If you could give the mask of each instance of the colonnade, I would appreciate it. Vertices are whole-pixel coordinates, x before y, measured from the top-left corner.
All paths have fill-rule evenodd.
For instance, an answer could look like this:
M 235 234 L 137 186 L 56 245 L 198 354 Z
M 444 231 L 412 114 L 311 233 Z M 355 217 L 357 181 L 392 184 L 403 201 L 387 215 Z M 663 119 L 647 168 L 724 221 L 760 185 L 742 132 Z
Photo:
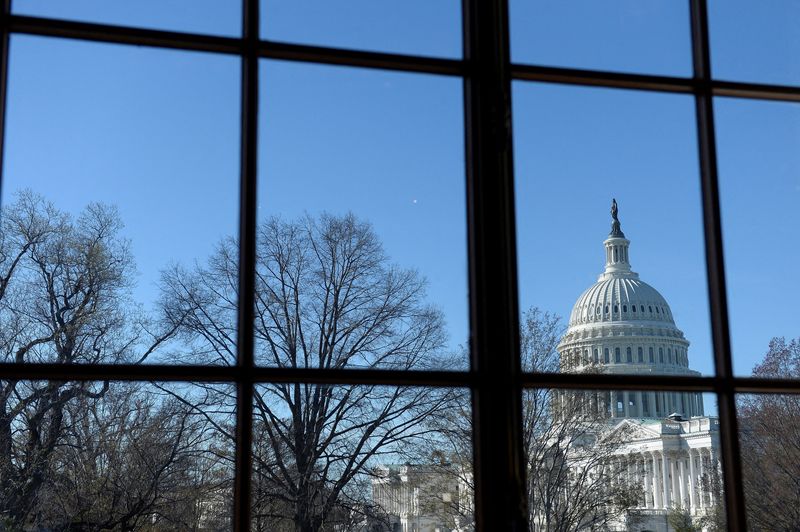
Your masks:
M 632 485 L 641 483 L 644 496 L 640 503 L 640 508 L 651 509 L 667 509 L 678 506 L 692 513 L 701 513 L 715 504 L 715 494 L 700 480 L 712 473 L 716 463 L 709 448 L 688 449 L 644 451 L 612 458 L 611 468 L 616 479 Z
M 556 401 L 562 412 L 569 416 L 579 412 L 587 417 L 595 419 L 620 418 L 664 418 L 675 412 L 679 413 L 687 418 L 704 415 L 702 397 L 700 393 L 693 392 L 619 391 L 557 391 L 556 396 Z

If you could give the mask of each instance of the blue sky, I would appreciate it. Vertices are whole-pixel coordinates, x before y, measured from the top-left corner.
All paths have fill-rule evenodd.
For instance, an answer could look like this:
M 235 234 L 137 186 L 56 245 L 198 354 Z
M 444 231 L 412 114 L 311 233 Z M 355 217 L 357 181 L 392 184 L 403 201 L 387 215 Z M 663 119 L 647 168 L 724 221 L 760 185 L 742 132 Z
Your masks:
M 90 200 L 118 204 L 140 269 L 136 295 L 146 306 L 152 302 L 159 270 L 174 262 L 203 261 L 220 237 L 237 232 L 239 62 L 232 57 L 16 36 L 12 37 L 9 106 L 2 201 L 8 202 L 22 186 L 38 190 L 66 211 L 77 212 Z M 609 230 L 608 206 L 616 196 L 635 271 L 664 294 L 689 341 L 693 368 L 712 373 L 693 104 L 691 97 L 516 82 L 513 90 L 521 302 L 566 316 L 577 297 L 603 269 L 602 241 Z M 428 278 L 430 299 L 445 311 L 453 347 L 466 341 L 467 331 L 462 89 L 458 79 L 264 60 L 260 120 L 259 214 L 293 217 L 308 213 L 352 211 L 373 224 L 393 262 L 417 269 Z M 800 295 L 795 266 L 800 260 L 797 235 L 800 224 L 800 112 L 796 105 L 726 100 L 717 101 L 718 146 L 734 352 L 737 372 L 748 373 L 773 335 L 799 336 L 794 302 Z M 670 0 L 558 1 L 511 0 L 513 61 L 550 65 L 687 76 L 691 70 L 687 3 Z M 461 56 L 459 0 L 380 1 L 376 0 L 265 0 L 262 4 L 262 33 L 275 40 L 457 58 Z M 742 0 L 710 1 L 714 71 L 727 79 L 781 83 L 800 83 L 800 35 L 791 29 L 800 9 L 792 0 L 756 4 Z M 237 36 L 240 24 L 237 3 L 222 0 L 74 1 L 16 0 L 13 8 L 19 13 Z

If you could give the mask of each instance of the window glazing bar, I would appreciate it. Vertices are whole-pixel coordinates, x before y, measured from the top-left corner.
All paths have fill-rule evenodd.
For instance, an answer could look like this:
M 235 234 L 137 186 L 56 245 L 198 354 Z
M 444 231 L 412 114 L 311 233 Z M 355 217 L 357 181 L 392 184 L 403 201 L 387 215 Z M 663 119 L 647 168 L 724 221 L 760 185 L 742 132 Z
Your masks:
M 237 386 L 236 465 L 235 472 L 233 529 L 238 532 L 250 531 L 251 515 L 251 489 L 253 412 L 254 322 L 255 284 L 257 233 L 257 176 L 259 73 L 258 43 L 259 27 L 259 0 L 242 0 L 242 33 L 245 46 L 241 62 L 240 201 L 239 244 L 239 268 L 237 342 Z
M 236 382 L 243 379 L 243 373 L 248 372 L 247 379 L 253 382 L 303 382 L 325 384 L 376 384 L 392 386 L 423 386 L 476 388 L 479 381 L 479 372 L 382 370 L 378 369 L 340 369 L 255 367 L 247 369 L 236 366 L 160 365 L 150 364 L 133 365 L 117 364 L 87 365 L 39 364 L 0 364 L 0 378 L 23 380 L 84 380 L 199 382 Z M 735 393 L 800 394 L 800 379 L 766 379 L 750 377 L 736 377 L 729 379 L 715 377 L 640 375 L 585 374 L 571 373 L 525 373 L 520 378 L 521 385 L 527 388 L 624 389 L 636 390 L 640 389 L 713 392 L 717 390 L 732 388 Z
M 469 253 L 471 357 L 477 380 L 473 393 L 473 421 L 476 524 L 478 531 L 500 530 L 521 531 L 528 529 L 525 491 L 525 472 L 521 433 L 521 397 L 515 236 L 514 229 L 513 163 L 511 127 L 511 99 L 507 1 L 503 0 L 465 0 L 462 4 L 464 45 L 464 56 L 469 64 L 469 74 L 464 83 Z
M 679 93 L 693 93 L 703 89 L 700 85 L 709 84 L 715 96 L 794 102 L 800 102 L 800 87 L 721 80 L 697 80 L 689 78 L 567 68 L 527 64 L 511 64 L 511 78 L 517 80 Z M 15 33 L 164 48 L 239 55 L 244 53 L 245 43 L 239 38 L 63 20 L 19 15 L 8 15 L 6 25 L 9 33 Z M 462 60 L 316 46 L 261 40 L 259 44 L 259 57 L 273 59 L 456 76 L 467 75 L 468 63 Z
M 5 146 L 5 122 L 7 102 L 8 74 L 10 32 L 8 26 L 8 21 L 10 14 L 10 6 L 11 0 L 0 0 L 0 29 L 0 206 L 2 206 L 3 194 L 3 177 Z
M 520 64 L 511 65 L 513 79 L 519 80 L 614 88 L 681 93 L 691 93 L 695 91 L 696 82 L 691 78 L 633 74 L 593 70 L 567 68 Z
M 13 15 L 9 17 L 9 31 L 15 33 L 112 43 L 239 55 L 248 53 L 248 39 L 120 26 L 36 17 Z M 258 41 L 257 52 L 258 57 L 360 67 L 457 76 L 464 75 L 465 64 L 462 60 L 323 47 L 268 41 Z
M 17 15 L 9 15 L 8 30 L 13 33 L 65 38 L 112 43 L 206 52 L 233 54 L 242 54 L 244 45 L 243 40 L 238 38 L 150 29 L 113 25 Z
M 733 383 L 734 379 L 728 319 L 721 219 L 720 209 L 713 101 L 714 96 L 710 82 L 712 78 L 710 54 L 709 26 L 706 0 L 690 0 L 694 78 L 701 81 L 700 89 L 695 96 L 702 199 L 708 285 L 716 377 L 722 381 L 717 391 L 724 491 L 728 530 L 735 532 L 746 530 L 745 502 L 741 478 L 741 459 L 736 412 L 736 399 Z

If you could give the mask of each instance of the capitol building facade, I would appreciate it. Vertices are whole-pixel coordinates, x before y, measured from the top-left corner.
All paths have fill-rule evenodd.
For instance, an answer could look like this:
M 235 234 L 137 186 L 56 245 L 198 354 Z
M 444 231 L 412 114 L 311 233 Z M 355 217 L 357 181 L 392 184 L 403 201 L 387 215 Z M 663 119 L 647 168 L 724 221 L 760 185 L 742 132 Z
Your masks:
M 642 493 L 638 507 L 630 510 L 625 521 L 617 524 L 618 530 L 669 531 L 668 515 L 677 511 L 691 518 L 699 518 L 713 511 L 719 497 L 717 482 L 719 471 L 719 419 L 705 415 L 701 393 L 643 391 L 582 392 L 579 413 L 589 419 L 600 422 L 607 435 L 619 434 L 617 449 L 612 458 L 615 474 L 629 484 L 640 484 Z M 581 294 L 571 311 L 568 328 L 558 347 L 562 372 L 594 371 L 614 374 L 683 375 L 700 375 L 689 368 L 689 343 L 676 325 L 670 308 L 664 297 L 632 271 L 629 255 L 630 242 L 622 232 L 615 200 L 612 205 L 612 228 L 605 242 L 605 269 L 596 282 Z M 574 394 L 559 392 L 555 402 L 574 400 Z
M 559 423 L 559 412 L 568 412 L 572 424 L 576 418 L 593 433 L 587 447 L 603 441 L 614 441 L 611 453 L 588 467 L 603 471 L 588 471 L 589 476 L 611 476 L 611 484 L 632 488 L 637 500 L 619 517 L 606 522 L 600 527 L 588 522 L 585 530 L 626 530 L 642 532 L 669 532 L 675 529 L 669 522 L 678 514 L 694 523 L 702 523 L 702 518 L 713 513 L 719 503 L 719 418 L 705 415 L 702 394 L 642 390 L 638 391 L 557 391 L 552 394 L 552 422 Z M 557 347 L 561 372 L 599 372 L 609 374 L 681 376 L 700 375 L 689 366 L 689 342 L 676 324 L 669 304 L 657 290 L 643 281 L 631 268 L 629 252 L 630 243 L 621 229 L 615 200 L 612 205 L 612 228 L 604 242 L 605 268 L 596 282 L 580 295 L 571 312 L 567 329 Z M 385 508 L 391 508 L 392 530 L 407 532 L 446 532 L 470 528 L 446 526 L 447 519 L 425 513 L 413 498 L 433 480 L 421 468 L 415 475 L 415 466 L 407 464 L 401 474 L 381 475 L 374 482 L 375 501 Z M 552 527 L 537 514 L 535 506 L 531 512 L 531 529 L 546 531 Z M 581 459 L 570 459 L 570 453 L 580 454 L 580 450 L 566 449 L 561 458 L 570 468 L 581 469 Z M 456 485 L 446 491 L 464 496 L 464 491 Z M 572 476 L 586 475 L 587 471 L 575 471 Z

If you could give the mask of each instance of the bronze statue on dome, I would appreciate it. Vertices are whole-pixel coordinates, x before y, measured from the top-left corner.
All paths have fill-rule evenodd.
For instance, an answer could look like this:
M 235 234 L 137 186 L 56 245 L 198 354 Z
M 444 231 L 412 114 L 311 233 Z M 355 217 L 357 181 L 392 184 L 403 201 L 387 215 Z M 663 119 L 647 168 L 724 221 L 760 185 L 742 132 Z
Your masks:
M 615 198 L 612 198 L 611 212 L 612 218 L 612 228 L 610 236 L 616 237 L 620 237 L 624 238 L 624 234 L 621 230 L 620 223 L 618 217 L 618 206 Z

